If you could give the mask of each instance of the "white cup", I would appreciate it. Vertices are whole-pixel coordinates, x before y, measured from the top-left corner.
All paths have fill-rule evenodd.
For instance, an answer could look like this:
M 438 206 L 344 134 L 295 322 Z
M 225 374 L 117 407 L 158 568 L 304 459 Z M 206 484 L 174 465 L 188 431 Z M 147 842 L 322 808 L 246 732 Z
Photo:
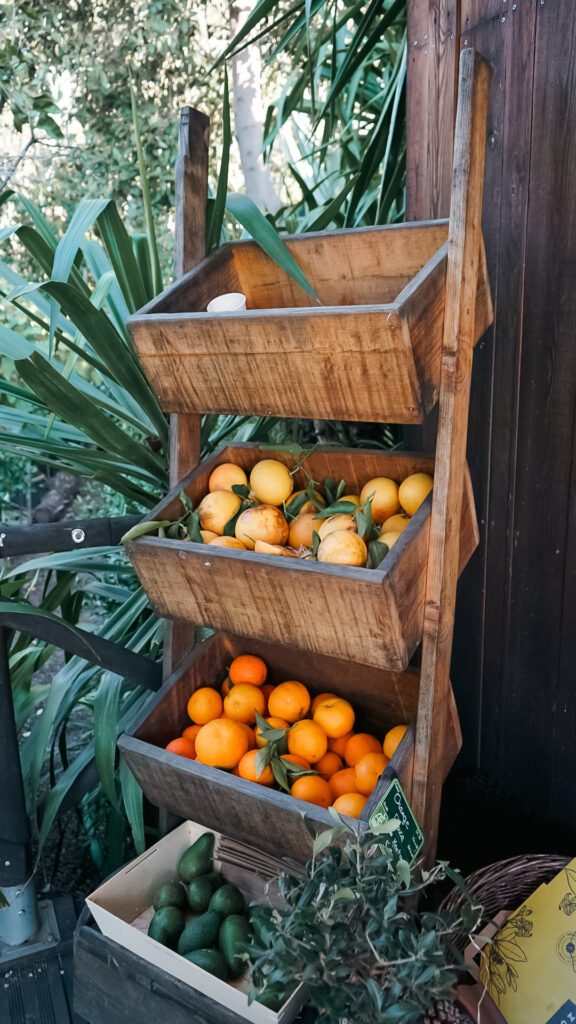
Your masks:
M 233 312 L 237 312 L 246 309 L 246 296 L 242 293 L 236 292 L 232 292 L 217 296 L 210 301 L 207 306 L 207 311 L 212 313 Z

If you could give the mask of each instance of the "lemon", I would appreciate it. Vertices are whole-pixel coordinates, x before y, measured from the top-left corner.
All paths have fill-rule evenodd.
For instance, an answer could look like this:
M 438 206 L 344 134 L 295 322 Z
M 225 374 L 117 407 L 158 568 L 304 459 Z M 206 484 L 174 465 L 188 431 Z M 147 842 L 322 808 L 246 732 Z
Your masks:
M 372 496 L 371 508 L 374 522 L 381 523 L 399 511 L 400 507 L 398 493 L 398 484 L 393 480 L 386 477 L 377 477 L 368 481 L 362 489 L 361 494 L 361 503 L 363 504 Z
M 433 480 L 432 476 L 426 473 L 421 472 L 412 474 L 405 479 L 400 486 L 399 493 L 399 497 L 400 503 L 409 516 L 413 516 L 433 488 Z
M 293 480 L 288 468 L 281 462 L 271 459 L 266 459 L 257 463 L 252 470 L 250 476 L 250 488 L 259 503 L 270 506 L 279 506 L 288 500 L 293 491 Z
M 367 549 L 363 540 L 355 533 L 348 531 L 338 531 L 328 535 L 320 544 L 317 556 L 319 562 L 332 563 L 360 567 L 365 566 L 367 559 Z
M 220 490 L 231 491 L 233 486 L 239 485 L 244 486 L 248 486 L 248 479 L 244 470 L 240 467 L 232 463 L 223 463 L 215 468 L 210 477 L 208 485 L 209 493 Z
M 208 494 L 201 500 L 198 510 L 200 521 L 200 525 L 203 530 L 210 531 L 218 535 L 222 535 L 227 524 L 237 513 L 241 506 L 242 502 L 239 496 L 230 491 L 220 490 Z

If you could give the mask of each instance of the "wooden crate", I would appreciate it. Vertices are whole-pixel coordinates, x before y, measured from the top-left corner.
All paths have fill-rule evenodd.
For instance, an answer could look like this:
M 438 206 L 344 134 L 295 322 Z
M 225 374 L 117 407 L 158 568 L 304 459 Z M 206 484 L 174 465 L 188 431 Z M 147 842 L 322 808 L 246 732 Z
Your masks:
M 169 412 L 239 413 L 311 418 L 406 423 L 419 423 L 438 398 L 444 314 L 448 221 L 440 221 L 307 234 L 286 238 L 286 244 L 321 298 L 319 306 L 251 240 L 224 245 L 128 320 L 138 354 L 162 407 Z M 478 277 L 474 341 L 478 340 L 492 321 L 492 307 L 483 248 Z M 211 314 L 205 311 L 210 298 L 232 290 L 245 293 L 248 309 L 239 313 Z
M 277 856 L 280 849 L 282 855 L 304 861 L 311 852 L 310 830 L 321 831 L 334 825 L 328 811 L 296 799 L 286 793 L 254 784 L 228 773 L 170 753 L 163 748 L 190 723 L 185 709 L 192 692 L 205 685 L 220 685 L 234 656 L 243 653 L 254 653 L 266 661 L 273 684 L 295 678 L 305 683 L 313 694 L 330 691 L 350 699 L 356 709 L 358 729 L 382 736 L 393 726 L 404 722 L 410 726 L 377 788 L 366 804 L 361 820 L 366 823 L 391 780 L 397 774 L 409 799 L 412 785 L 412 762 L 419 693 L 419 675 L 414 669 L 403 673 L 389 673 L 330 657 L 316 655 L 219 632 L 194 650 L 179 671 L 167 680 L 142 722 L 119 738 L 120 750 L 150 801 L 184 818 L 192 817 L 205 827 L 223 830 L 240 841 Z M 445 777 L 459 749 L 460 737 L 455 709 L 451 704 L 449 738 L 443 752 Z
M 161 615 L 225 630 L 396 671 L 404 670 L 422 638 L 431 502 L 430 496 L 416 513 L 379 569 L 356 568 L 240 551 L 147 536 L 127 544 L 129 555 L 155 609 Z M 414 471 L 434 472 L 434 460 L 430 457 L 405 453 L 347 449 L 327 446 L 311 453 L 305 467 L 317 481 L 329 476 L 346 480 L 348 492 L 356 492 L 373 476 L 389 476 L 399 481 Z M 154 520 L 176 518 L 182 510 L 178 495 L 183 489 L 196 505 L 208 489 L 209 475 L 217 464 L 232 461 L 249 471 L 256 461 L 267 456 L 256 444 L 223 446 L 182 481 L 147 517 Z M 469 474 L 466 470 L 460 535 L 460 571 L 466 564 L 479 541 Z M 272 455 L 290 465 L 293 460 L 279 452 Z M 297 486 L 307 485 L 301 473 L 296 479 Z

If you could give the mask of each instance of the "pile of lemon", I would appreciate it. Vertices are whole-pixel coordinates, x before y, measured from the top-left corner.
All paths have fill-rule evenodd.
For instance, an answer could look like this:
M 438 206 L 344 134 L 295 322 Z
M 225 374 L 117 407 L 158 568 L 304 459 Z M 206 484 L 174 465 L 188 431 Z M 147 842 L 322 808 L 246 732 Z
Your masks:
M 345 494 L 337 500 L 339 506 L 346 504 L 348 508 L 326 517 L 321 512 L 327 505 L 326 495 L 314 488 L 308 501 L 304 490 L 294 491 L 293 474 L 285 464 L 275 459 L 263 459 L 256 463 L 248 476 L 239 465 L 224 463 L 216 467 L 209 479 L 209 493 L 201 500 L 198 510 L 202 539 L 209 545 L 296 558 L 315 558 L 320 562 L 362 567 L 368 563 L 368 545 L 373 539 L 392 548 L 410 520 L 432 489 L 434 481 L 429 474 L 421 472 L 410 474 L 399 484 L 389 477 L 375 477 L 365 483 L 359 494 Z M 359 531 L 359 515 L 370 506 L 370 536 Z

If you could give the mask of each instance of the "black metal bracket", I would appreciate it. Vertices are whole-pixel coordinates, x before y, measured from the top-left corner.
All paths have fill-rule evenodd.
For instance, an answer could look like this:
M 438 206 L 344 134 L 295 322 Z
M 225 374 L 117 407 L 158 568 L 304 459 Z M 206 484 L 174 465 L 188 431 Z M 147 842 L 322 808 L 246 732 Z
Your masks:
M 66 520 L 58 523 L 21 526 L 10 524 L 0 524 L 0 558 L 24 555 L 117 545 L 124 533 L 141 520 L 141 516 L 120 516 L 116 517 L 75 520 Z

